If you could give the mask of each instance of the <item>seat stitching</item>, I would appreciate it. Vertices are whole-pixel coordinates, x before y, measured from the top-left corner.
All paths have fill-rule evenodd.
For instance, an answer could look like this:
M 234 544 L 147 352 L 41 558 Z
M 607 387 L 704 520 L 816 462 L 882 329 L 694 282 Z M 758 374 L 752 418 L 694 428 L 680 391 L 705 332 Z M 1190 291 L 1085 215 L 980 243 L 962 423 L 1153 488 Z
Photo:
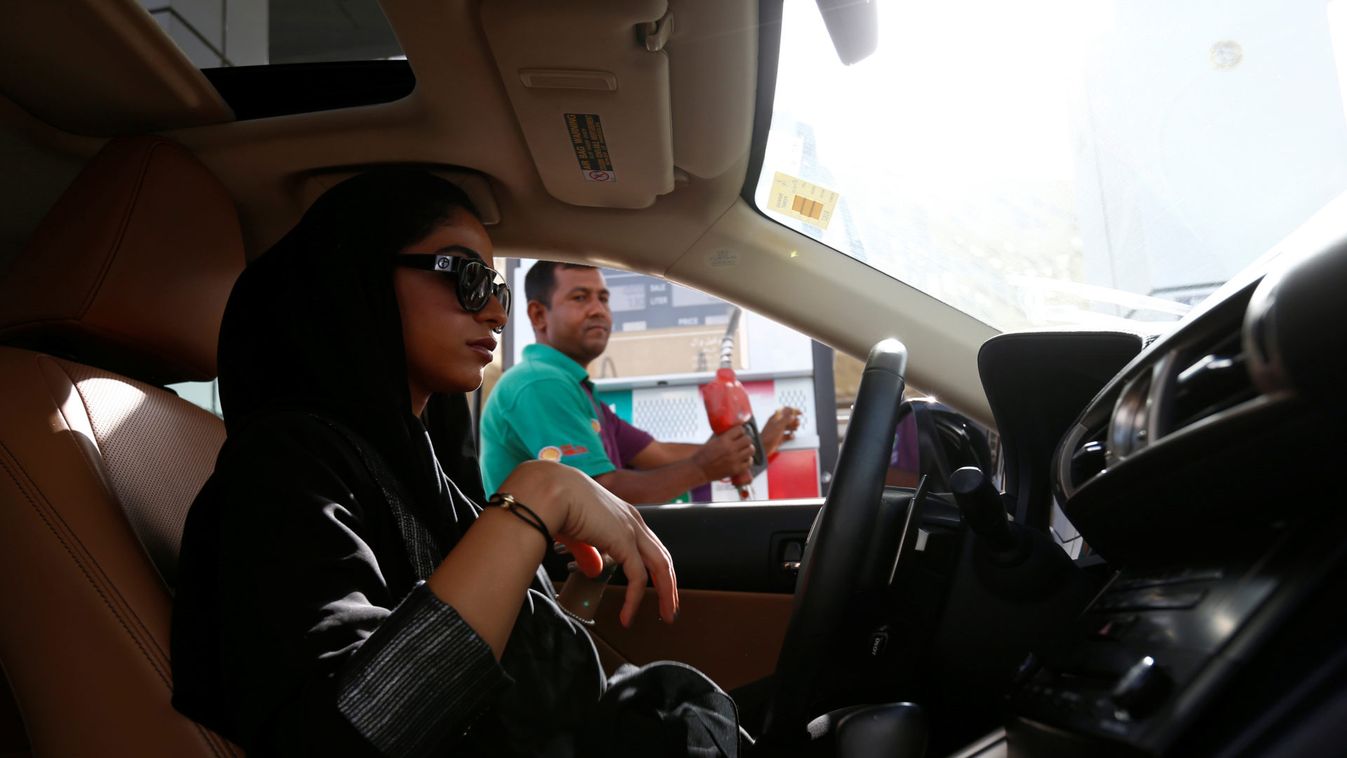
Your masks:
M 234 752 L 223 739 L 210 730 L 193 720 L 193 725 L 198 731 L 211 749 L 213 754 L 217 756 L 227 755 L 232 756 L 236 754 Z M 91 414 L 84 392 L 79 385 L 70 374 L 68 366 L 62 361 L 56 360 L 52 362 L 57 365 L 56 366 L 64 375 L 78 395 L 87 417 Z M 170 658 L 158 644 L 154 637 L 146 627 L 143 620 L 136 614 L 132 610 L 131 614 L 134 618 L 145 634 L 153 644 L 154 648 L 166 656 L 164 658 Z M 83 461 L 88 469 L 96 476 L 99 474 L 98 469 L 88 457 L 83 454 L 83 450 L 76 446 L 78 457 Z M 67 429 L 70 429 L 73 433 L 73 428 L 66 416 L 64 409 L 58 406 L 58 411 L 66 425 Z M 120 593 L 114 584 L 109 581 L 113 590 L 117 592 L 118 597 L 129 609 L 130 605 Z M 66 529 L 71 531 L 73 536 L 73 531 L 60 515 L 56 513 L 57 518 L 61 520 L 62 524 Z M 101 455 L 101 446 L 96 437 L 92 442 L 99 449 Z M 173 689 L 170 674 L 170 679 L 167 683 L 171 693 Z M 113 497 L 117 497 L 115 490 L 110 492 Z M 90 418 L 91 425 L 92 427 L 92 419 Z M 156 670 L 158 673 L 158 668 L 156 665 Z M 78 541 L 78 537 L 74 538 Z M 220 752 L 223 748 L 224 752 Z
M 89 572 L 87 568 L 45 514 L 42 506 L 24 485 L 25 480 L 32 485 L 31 478 L 6 444 L 0 441 L 0 465 L 33 510 L 39 517 L 97 593 L 165 685 L 169 692 L 173 691 L 172 682 L 145 648 L 132 629 L 128 627 L 121 614 Z M 215 755 L 236 755 L 222 738 L 192 719 L 192 724 Z M 11 462 L 24 475 L 22 480 L 10 466 Z
M 54 515 L 66 529 L 89 557 L 106 583 L 111 592 L 115 594 L 120 602 L 130 610 L 130 614 L 145 637 L 149 640 L 153 647 L 165 660 L 169 660 L 170 657 L 144 622 L 140 615 L 131 610 L 133 606 L 122 594 L 117 584 L 108 579 L 101 566 L 88 549 L 83 544 L 76 531 L 70 527 L 59 510 L 53 509 Z M 60 361 L 56 362 L 77 394 L 92 428 L 93 424 L 89 406 L 82 389 L 73 379 L 64 365 Z M 112 482 L 100 477 L 109 487 L 112 498 L 117 502 L 118 508 L 125 520 L 124 506 L 121 502 L 121 498 L 112 486 Z M 98 472 L 93 461 L 88 460 L 82 449 L 75 445 L 77 456 L 81 458 L 97 477 Z M 144 545 L 140 542 L 139 535 L 135 535 L 137 540 L 137 544 L 144 553 Z M 100 443 L 95 436 L 94 444 L 99 447 L 101 456 L 102 452 Z M 67 428 L 73 432 L 73 428 L 67 423 Z M 131 529 L 134 535 L 134 528 Z
M 108 485 L 109 492 L 115 497 L 116 493 L 112 489 L 111 484 L 98 468 L 79 448 L 77 443 L 75 447 L 79 454 L 78 457 L 94 477 Z M 66 429 L 75 434 L 74 428 L 60 403 L 53 399 L 57 411 L 65 425 Z M 66 379 L 77 392 L 80 391 L 64 365 L 59 361 L 50 361 L 62 372 Z M 102 447 L 95 435 L 91 441 L 100 456 L 103 454 Z M 89 409 L 81 392 L 80 396 L 87 418 Z M 92 418 L 89 424 L 92 428 Z
M 7 445 L 0 441 L 0 449 L 4 454 L 0 459 L 0 468 L 4 468 L 7 473 L 34 511 L 65 550 L 72 561 L 81 572 L 146 659 L 163 682 L 172 690 L 171 681 L 135 633 L 127 624 L 123 616 L 91 573 L 88 568 L 44 512 L 43 505 L 38 502 L 24 485 L 24 480 L 36 488 L 27 472 L 22 466 Z M 22 481 L 16 474 L 10 463 L 23 475 Z M 48 510 L 52 510 L 49 503 L 45 505 Z M 63 526 L 69 527 L 62 521 Z
M 79 320 L 86 315 L 99 294 L 113 265 L 119 254 L 132 218 L 135 216 L 137 206 L 154 153 L 161 145 L 155 143 L 139 159 L 140 164 L 124 211 L 112 244 L 109 248 L 93 286 L 86 295 L 79 309 Z
M 223 738 L 217 735 L 213 732 L 194 720 L 189 719 L 196 728 L 214 755 L 219 756 L 225 755 L 234 756 L 233 752 L 224 742 Z M 220 752 L 223 748 L 226 752 Z

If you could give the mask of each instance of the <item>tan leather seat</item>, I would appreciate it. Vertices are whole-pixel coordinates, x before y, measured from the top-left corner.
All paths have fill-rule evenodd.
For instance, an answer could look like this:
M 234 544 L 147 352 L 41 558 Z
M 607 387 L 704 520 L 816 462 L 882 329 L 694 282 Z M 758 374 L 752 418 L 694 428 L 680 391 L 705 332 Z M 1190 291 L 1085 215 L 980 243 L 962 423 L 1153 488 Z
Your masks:
M 35 755 L 239 755 L 240 749 L 172 710 L 169 652 L 171 589 L 183 520 L 193 498 L 211 471 L 225 432 L 221 420 L 155 384 L 214 378 L 216 341 L 225 300 L 245 261 L 237 214 L 226 189 L 184 149 L 160 138 L 114 139 L 92 160 L 54 207 L 0 285 L 0 598 L 0 656 Z

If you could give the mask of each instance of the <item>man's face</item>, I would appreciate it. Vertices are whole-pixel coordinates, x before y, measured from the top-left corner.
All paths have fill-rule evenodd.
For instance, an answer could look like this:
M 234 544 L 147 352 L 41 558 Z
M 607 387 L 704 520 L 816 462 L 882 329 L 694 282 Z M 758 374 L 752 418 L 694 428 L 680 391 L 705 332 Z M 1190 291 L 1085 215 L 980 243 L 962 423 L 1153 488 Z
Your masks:
M 556 349 L 570 357 L 582 366 L 586 366 L 605 351 L 611 331 L 612 317 L 608 304 L 609 292 L 601 272 L 596 269 L 573 269 L 560 267 L 555 270 L 556 285 L 551 298 L 550 307 L 543 308 L 541 303 L 529 302 L 529 315 L 539 341 Z

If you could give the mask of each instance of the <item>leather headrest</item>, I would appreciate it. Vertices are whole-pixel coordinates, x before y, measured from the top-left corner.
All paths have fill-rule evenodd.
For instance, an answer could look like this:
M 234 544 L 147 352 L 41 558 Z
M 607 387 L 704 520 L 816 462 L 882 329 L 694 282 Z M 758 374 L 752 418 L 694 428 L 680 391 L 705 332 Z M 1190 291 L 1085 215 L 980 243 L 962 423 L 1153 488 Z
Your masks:
M 233 284 L 246 262 L 237 213 L 231 197 L 215 177 L 183 147 L 156 136 L 112 139 L 88 164 L 53 207 L 0 283 L 0 339 L 7 343 L 52 352 L 154 383 L 212 379 L 216 374 L 216 347 L 223 310 Z

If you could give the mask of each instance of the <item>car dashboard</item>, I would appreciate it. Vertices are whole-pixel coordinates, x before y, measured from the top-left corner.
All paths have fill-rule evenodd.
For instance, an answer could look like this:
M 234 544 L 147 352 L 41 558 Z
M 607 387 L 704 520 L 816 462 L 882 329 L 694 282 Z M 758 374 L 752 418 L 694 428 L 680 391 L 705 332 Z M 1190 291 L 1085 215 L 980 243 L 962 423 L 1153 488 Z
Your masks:
M 1341 508 L 1340 469 L 1345 462 L 1343 378 L 1347 247 L 1327 211 L 1287 240 L 1263 268 L 1230 285 L 1167 333 L 1149 342 L 1133 335 L 1071 332 L 1002 335 L 985 346 L 980 368 L 1007 444 L 1007 482 L 1021 494 L 1019 516 L 1042 514 L 1050 499 L 1081 533 L 1102 583 L 1070 625 L 1042 637 L 1020 664 L 1005 702 L 1005 730 L 975 744 L 965 755 L 1241 755 L 1343 746 L 1342 682 L 1347 680 L 1347 655 L 1339 590 L 1347 572 L 1347 511 Z M 1028 418 L 1030 387 L 1010 369 L 1007 356 L 1072 351 L 1078 366 L 1125 365 L 1084 404 L 1054 447 Z M 1040 366 L 1037 372 L 1060 372 L 1061 384 L 1041 375 L 1033 384 L 1049 418 L 1082 371 Z

